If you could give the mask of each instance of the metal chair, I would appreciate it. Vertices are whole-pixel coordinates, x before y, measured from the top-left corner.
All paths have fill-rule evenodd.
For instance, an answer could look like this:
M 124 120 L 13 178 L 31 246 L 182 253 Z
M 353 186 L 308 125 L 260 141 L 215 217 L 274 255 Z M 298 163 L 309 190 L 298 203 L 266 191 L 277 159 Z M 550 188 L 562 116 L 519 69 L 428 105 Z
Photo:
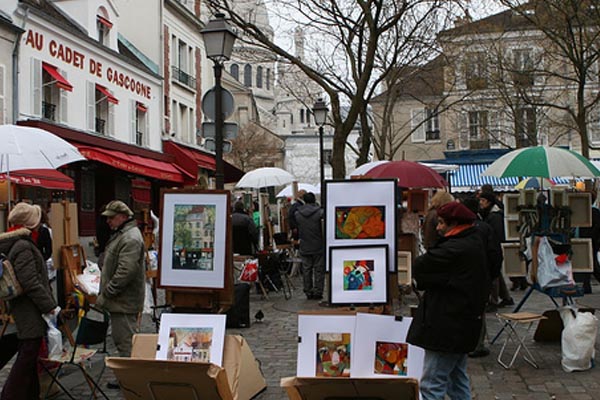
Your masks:
M 506 369 L 508 369 L 512 367 L 521 350 L 524 349 L 527 355 L 523 355 L 524 360 L 538 370 L 539 367 L 534 357 L 527 346 L 525 342 L 528 333 L 531 329 L 533 323 L 545 319 L 545 316 L 528 312 L 518 312 L 516 313 L 508 313 L 496 314 L 500 321 L 504 323 L 502 330 L 505 332 L 505 340 L 499 353 L 497 359 L 498 363 Z M 502 358 L 509 342 L 513 342 L 516 346 L 509 363 L 504 362 Z M 528 324 L 524 334 L 520 335 L 518 326 L 522 324 Z

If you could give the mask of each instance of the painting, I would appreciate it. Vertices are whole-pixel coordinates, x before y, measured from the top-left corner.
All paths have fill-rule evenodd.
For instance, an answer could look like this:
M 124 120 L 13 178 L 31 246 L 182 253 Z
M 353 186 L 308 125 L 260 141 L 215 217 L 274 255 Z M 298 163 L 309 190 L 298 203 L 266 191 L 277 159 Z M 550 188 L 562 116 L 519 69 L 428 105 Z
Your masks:
M 595 255 L 593 252 L 592 239 L 586 238 L 574 238 L 570 240 L 572 252 L 571 256 L 572 272 L 577 273 L 590 273 L 594 272 L 593 259 Z
M 352 344 L 355 326 L 355 315 L 324 314 L 302 313 L 298 314 L 298 341 L 297 364 L 297 377 L 346 377 L 351 376 L 351 367 L 354 363 L 352 354 L 353 350 Z
M 178 314 L 162 313 L 161 318 L 156 359 L 186 362 L 212 363 L 221 367 L 225 335 L 226 315 L 200 314 Z
M 342 206 L 335 208 L 336 222 L 336 226 L 335 235 L 336 239 L 381 239 L 385 238 L 385 206 L 354 206 L 346 207 Z
M 579 193 L 567 193 L 567 203 L 572 213 L 571 216 L 571 227 L 592 227 L 592 213 L 591 206 L 592 208 L 591 194 L 583 192 Z
M 374 373 L 401 376 L 406 376 L 408 367 L 408 343 L 397 342 L 377 341 L 375 343 L 375 358 Z
M 388 292 L 387 267 L 388 251 L 387 245 L 373 245 L 371 246 L 343 246 L 330 248 L 329 258 L 330 262 L 330 303 L 335 304 L 345 304 L 349 305 L 364 304 L 387 304 Z
M 175 289 L 179 288 L 192 289 L 223 289 L 225 285 L 225 273 L 228 260 L 228 237 L 227 233 L 229 229 L 229 193 L 224 191 L 203 191 L 183 189 L 176 190 L 165 190 L 162 194 L 162 217 L 160 221 L 160 238 L 159 285 L 164 288 Z
M 351 353 L 351 333 L 336 333 L 317 333 L 316 364 L 316 376 L 325 377 L 350 377 Z
M 378 179 L 376 180 L 360 180 L 326 181 L 324 192 L 325 203 L 324 207 L 325 215 L 326 268 L 330 268 L 329 251 L 331 247 L 352 246 L 387 245 L 389 249 L 388 258 L 386 265 L 389 272 L 396 272 L 396 248 L 397 204 L 400 197 L 395 179 Z

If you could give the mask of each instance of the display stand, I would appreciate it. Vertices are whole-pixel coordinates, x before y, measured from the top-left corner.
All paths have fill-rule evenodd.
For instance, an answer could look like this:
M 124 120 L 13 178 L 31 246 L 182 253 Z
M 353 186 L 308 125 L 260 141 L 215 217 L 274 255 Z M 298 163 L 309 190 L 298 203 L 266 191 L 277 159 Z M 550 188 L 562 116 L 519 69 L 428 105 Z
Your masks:
M 290 400 L 356 400 L 360 399 L 371 400 L 419 400 L 418 381 L 412 378 L 383 379 L 375 378 L 307 378 L 287 377 L 289 378 L 282 378 L 280 386 L 285 389 Z

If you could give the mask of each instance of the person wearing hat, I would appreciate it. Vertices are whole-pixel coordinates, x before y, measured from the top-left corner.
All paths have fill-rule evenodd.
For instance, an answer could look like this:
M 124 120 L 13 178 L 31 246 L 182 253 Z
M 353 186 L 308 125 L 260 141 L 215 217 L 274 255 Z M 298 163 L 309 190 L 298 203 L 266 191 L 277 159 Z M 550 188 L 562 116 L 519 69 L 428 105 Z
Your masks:
M 100 290 L 96 305 L 110 314 L 112 329 L 112 337 L 120 357 L 129 357 L 131 353 L 132 337 L 137 329 L 137 317 L 143 308 L 145 292 L 144 282 L 145 278 L 145 271 L 144 267 L 145 251 L 143 238 L 136 221 L 130 208 L 123 202 L 119 200 L 114 200 L 107 204 L 101 215 L 105 216 L 112 233 L 106 245 L 104 263 L 102 268 Z M 114 388 L 115 384 L 111 383 L 109 387 Z
M 408 332 L 407 342 L 425 349 L 423 373 L 420 383 L 420 391 L 422 400 L 443 399 L 447 393 L 450 399 L 470 400 L 471 396 L 470 382 L 467 372 L 467 354 L 475 349 L 479 339 L 483 313 L 489 292 L 487 282 L 489 278 L 487 269 L 480 264 L 486 257 L 483 241 L 474 224 L 476 215 L 462 204 L 455 202 L 451 202 L 440 207 L 437 211 L 438 223 L 437 228 L 442 238 L 424 254 L 416 258 L 413 265 L 413 276 L 416 289 L 424 293 Z
M 37 368 L 40 346 L 48 328 L 42 314 L 55 314 L 59 310 L 51 290 L 49 283 L 46 264 L 33 239 L 37 234 L 41 219 L 42 212 L 39 206 L 21 202 L 15 205 L 9 214 L 8 219 L 10 226 L 7 232 L 0 234 L 0 253 L 5 255 L 13 266 L 17 279 L 23 290 L 21 295 L 9 301 L 9 307 L 16 326 L 16 342 L 4 336 L 1 343 L 2 351 L 0 362 L 0 368 L 4 366 L 16 352 L 17 356 L 2 390 L 1 399 L 39 399 L 40 389 Z

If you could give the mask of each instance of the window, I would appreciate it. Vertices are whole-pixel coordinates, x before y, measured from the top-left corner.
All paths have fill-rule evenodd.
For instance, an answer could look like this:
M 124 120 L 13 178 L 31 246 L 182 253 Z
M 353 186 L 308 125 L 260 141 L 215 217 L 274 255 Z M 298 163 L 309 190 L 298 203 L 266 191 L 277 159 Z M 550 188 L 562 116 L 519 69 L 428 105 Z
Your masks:
M 522 109 L 517 109 L 515 113 L 516 141 L 517 148 L 532 146 L 537 145 L 536 113 L 534 108 L 520 108 Z
M 148 144 L 149 128 L 147 112 L 147 106 L 142 103 L 131 99 L 132 131 L 133 143 L 139 146 L 147 146 Z
M 590 141 L 592 144 L 596 145 L 600 144 L 600 107 L 595 107 L 597 108 L 591 110 L 587 112 L 588 118 L 588 129 Z
M 171 127 L 172 133 L 171 131 L 171 136 L 175 137 L 179 137 L 179 124 L 180 124 L 178 116 L 178 105 L 176 101 L 172 101 L 171 106 Z
M 272 70 L 268 69 L 266 71 L 266 89 L 269 90 L 270 90 L 271 82 L 271 71 Z
M 101 15 L 97 15 L 97 20 L 96 24 L 98 35 L 98 40 L 102 45 L 107 46 L 109 45 L 109 36 L 110 30 L 113 25 L 109 20 L 109 19 Z
M 66 72 L 60 70 L 56 67 L 36 59 L 32 59 L 32 97 L 32 110 L 33 114 L 45 119 L 58 122 L 67 122 L 67 113 L 68 109 L 67 104 L 67 94 L 74 89 L 66 78 Z
M 246 64 L 244 68 L 244 85 L 247 87 L 252 87 L 252 67 L 250 64 Z
M 304 124 L 304 109 L 300 109 L 299 111 L 300 115 L 300 123 Z
M 88 81 L 88 129 L 103 135 L 112 135 L 114 132 L 114 106 L 118 104 L 119 102 L 106 87 Z
M 256 83 L 257 88 L 262 88 L 263 86 L 263 69 L 260 65 L 258 68 L 257 66 Z
M 425 136 L 426 141 L 436 141 L 440 140 L 439 116 L 437 110 L 429 109 L 425 109 L 425 114 L 426 120 L 425 125 L 426 125 L 425 129 L 426 137 Z
M 533 75 L 533 61 L 531 55 L 531 49 L 514 49 L 513 52 L 514 64 L 513 77 L 513 83 L 518 86 L 532 86 L 534 82 Z
M 466 58 L 465 73 L 465 77 L 467 89 L 472 90 L 485 89 L 487 86 L 487 66 L 484 52 L 474 52 L 468 54 Z
M 80 195 L 80 203 L 81 211 L 94 211 L 95 207 L 95 173 L 87 171 L 82 171 L 80 181 L 81 188 Z
M 172 37 L 172 55 L 173 64 L 171 67 L 173 79 L 187 87 L 195 90 L 196 86 L 196 80 L 194 76 L 189 73 L 193 70 L 193 49 L 189 46 L 185 42 L 174 37 Z
M 234 79 L 235 78 L 238 82 L 239 80 L 239 66 L 236 64 L 232 64 L 230 67 L 230 72 Z
M 484 149 L 489 148 L 488 123 L 488 111 L 472 111 L 468 113 L 469 148 L 473 149 Z

